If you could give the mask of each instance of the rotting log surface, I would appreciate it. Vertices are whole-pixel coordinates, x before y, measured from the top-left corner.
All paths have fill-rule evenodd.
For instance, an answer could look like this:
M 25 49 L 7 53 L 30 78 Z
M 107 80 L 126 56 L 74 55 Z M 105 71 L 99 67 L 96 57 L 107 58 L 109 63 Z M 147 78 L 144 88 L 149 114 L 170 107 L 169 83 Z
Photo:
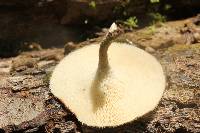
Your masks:
M 14 58 L 0 59 L 0 132 L 45 132 L 49 133 L 54 132 L 116 132 L 129 132 L 133 133 L 138 132 L 149 132 L 156 133 L 165 132 L 169 133 L 178 132 L 184 133 L 185 132 L 200 132 L 200 61 L 200 44 L 198 43 L 198 30 L 199 26 L 193 24 L 193 19 L 170 23 L 158 27 L 149 33 L 149 28 L 145 29 L 123 35 L 118 41 L 129 41 L 150 52 L 158 58 L 162 65 L 166 75 L 167 85 L 163 96 L 157 108 L 153 111 L 141 118 L 131 123 L 115 128 L 107 128 L 103 129 L 91 128 L 80 124 L 72 113 L 68 109 L 63 106 L 61 102 L 52 95 L 48 85 L 50 76 L 55 66 L 64 56 L 64 51 L 61 49 L 48 49 L 23 53 Z M 96 40 L 91 40 L 78 45 L 81 47 Z M 182 37 L 185 38 L 188 44 L 181 44 L 183 40 Z M 187 26 L 186 31 L 184 23 L 190 24 L 194 26 Z M 195 41 L 187 40 L 192 37 L 194 37 Z M 173 25 L 177 28 L 169 28 Z M 98 43 L 100 39 L 96 39 Z

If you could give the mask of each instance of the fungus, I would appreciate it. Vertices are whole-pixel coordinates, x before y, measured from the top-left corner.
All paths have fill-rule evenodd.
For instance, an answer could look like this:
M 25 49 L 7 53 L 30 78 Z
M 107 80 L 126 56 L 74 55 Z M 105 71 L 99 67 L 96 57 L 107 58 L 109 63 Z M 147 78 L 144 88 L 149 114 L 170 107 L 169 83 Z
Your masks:
M 92 44 L 79 49 L 67 55 L 56 67 L 52 75 L 50 82 L 50 87 L 53 94 L 58 98 L 75 114 L 79 121 L 89 126 L 102 127 L 113 127 L 121 125 L 134 120 L 153 110 L 157 106 L 165 88 L 165 77 L 161 65 L 154 57 L 143 50 L 131 45 L 124 43 L 111 42 L 118 36 L 120 29 L 114 24 L 113 24 L 105 38 L 100 45 L 96 44 Z

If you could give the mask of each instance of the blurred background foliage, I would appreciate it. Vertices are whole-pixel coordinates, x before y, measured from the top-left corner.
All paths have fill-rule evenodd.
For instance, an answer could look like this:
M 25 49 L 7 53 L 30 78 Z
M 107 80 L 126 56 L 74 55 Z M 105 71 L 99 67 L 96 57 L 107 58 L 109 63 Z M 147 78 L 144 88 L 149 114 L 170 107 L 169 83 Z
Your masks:
M 102 32 L 105 27 L 109 27 L 113 21 L 118 21 L 130 30 L 141 28 L 148 25 L 151 25 L 153 31 L 153 25 L 157 23 L 162 23 L 169 20 L 176 20 L 194 16 L 198 14 L 200 10 L 200 1 L 196 0 L 27 0 L 1 0 L 0 3 L 0 57 L 7 57 L 16 55 L 22 51 L 36 49 L 58 47 L 62 47 L 69 42 L 80 42 L 91 38 L 98 37 L 98 32 Z

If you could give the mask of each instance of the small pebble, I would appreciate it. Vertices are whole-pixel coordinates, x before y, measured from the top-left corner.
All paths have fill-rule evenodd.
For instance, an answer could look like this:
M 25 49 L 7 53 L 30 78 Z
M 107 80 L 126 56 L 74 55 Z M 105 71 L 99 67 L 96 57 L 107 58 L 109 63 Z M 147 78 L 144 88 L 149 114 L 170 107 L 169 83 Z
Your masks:
M 151 47 L 146 46 L 148 47 L 145 48 L 145 52 L 146 51 L 150 53 L 154 53 L 155 51 L 155 49 Z

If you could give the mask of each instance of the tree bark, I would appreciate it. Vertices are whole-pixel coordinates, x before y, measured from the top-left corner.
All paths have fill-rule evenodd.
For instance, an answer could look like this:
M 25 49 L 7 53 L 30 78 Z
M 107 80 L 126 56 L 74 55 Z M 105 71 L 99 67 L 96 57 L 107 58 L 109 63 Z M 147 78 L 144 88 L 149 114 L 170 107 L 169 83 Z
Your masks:
M 55 66 L 64 56 L 64 49 L 46 49 L 38 51 L 27 52 L 23 53 L 16 57 L 4 59 L 0 59 L 0 131 L 11 132 L 56 132 L 123 132 L 159 132 L 166 132 L 170 133 L 177 132 L 200 132 L 199 121 L 200 123 L 200 96 L 200 65 L 199 58 L 200 46 L 198 37 L 199 31 L 199 27 L 193 23 L 195 18 L 175 22 L 168 22 L 161 26 L 157 26 L 153 31 L 146 28 L 133 32 L 127 33 L 119 37 L 117 41 L 131 43 L 150 52 L 160 61 L 166 74 L 167 84 L 166 89 L 160 102 L 157 108 L 143 117 L 137 120 L 119 127 L 113 128 L 98 129 L 81 125 L 73 114 L 56 98 L 52 95 L 48 85 L 51 74 Z M 98 38 L 75 45 L 79 48 L 92 43 L 93 42 L 98 42 L 102 38 Z M 188 41 L 186 36 L 193 36 L 195 41 Z M 185 38 L 189 44 L 183 44 L 184 42 L 183 38 Z M 68 53 L 71 49 L 67 49 Z

